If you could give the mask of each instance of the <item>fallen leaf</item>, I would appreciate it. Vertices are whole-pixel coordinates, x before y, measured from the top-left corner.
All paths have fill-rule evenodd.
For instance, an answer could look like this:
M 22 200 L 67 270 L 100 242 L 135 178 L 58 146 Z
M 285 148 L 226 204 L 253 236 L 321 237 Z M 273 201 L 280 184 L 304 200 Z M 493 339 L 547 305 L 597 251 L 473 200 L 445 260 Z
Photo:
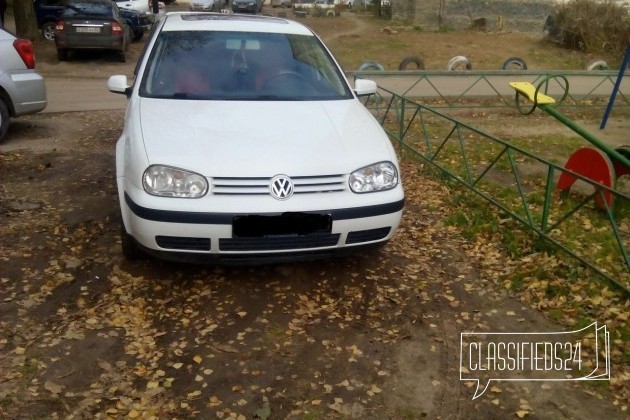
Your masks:
M 201 395 L 201 391 L 197 390 L 192 392 L 191 392 L 187 394 L 187 398 L 189 399 L 193 399 L 199 397 Z
M 60 394 L 63 390 L 63 386 L 57 384 L 49 380 L 45 382 L 44 387 L 45 389 L 53 394 L 57 394 L 56 395 Z

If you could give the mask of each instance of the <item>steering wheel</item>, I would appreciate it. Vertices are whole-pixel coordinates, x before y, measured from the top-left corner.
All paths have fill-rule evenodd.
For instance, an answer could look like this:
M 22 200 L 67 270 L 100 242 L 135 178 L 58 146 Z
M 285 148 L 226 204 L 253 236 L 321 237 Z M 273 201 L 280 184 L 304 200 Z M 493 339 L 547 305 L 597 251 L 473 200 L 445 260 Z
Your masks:
M 302 84 L 310 84 L 306 78 L 302 75 L 292 70 L 283 69 L 279 71 L 267 78 L 264 82 L 262 86 L 263 89 L 267 89 L 279 84 L 293 81 L 294 82 L 298 82 Z

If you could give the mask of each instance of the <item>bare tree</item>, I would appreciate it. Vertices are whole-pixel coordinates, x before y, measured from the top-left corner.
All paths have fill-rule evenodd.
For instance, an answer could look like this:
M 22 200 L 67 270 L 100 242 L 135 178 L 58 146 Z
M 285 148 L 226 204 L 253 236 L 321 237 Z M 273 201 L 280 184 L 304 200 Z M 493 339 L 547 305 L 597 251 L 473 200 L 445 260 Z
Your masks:
M 38 30 L 34 6 L 34 2 L 31 0 L 14 0 L 12 2 L 16 28 L 16 35 L 21 38 L 27 38 L 33 41 L 38 38 Z

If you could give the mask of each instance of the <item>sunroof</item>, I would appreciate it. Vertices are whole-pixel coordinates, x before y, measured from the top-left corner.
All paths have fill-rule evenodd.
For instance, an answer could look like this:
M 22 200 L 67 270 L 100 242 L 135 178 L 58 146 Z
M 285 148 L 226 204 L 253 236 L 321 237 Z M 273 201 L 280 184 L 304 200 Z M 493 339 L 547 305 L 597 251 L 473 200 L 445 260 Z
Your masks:
M 242 14 L 235 14 L 201 13 L 196 14 L 184 14 L 180 16 L 182 20 L 190 21 L 213 20 L 223 20 L 247 22 L 258 22 L 263 21 L 268 22 L 288 24 L 286 20 L 277 18 L 270 16 L 258 16 L 254 15 L 250 16 Z

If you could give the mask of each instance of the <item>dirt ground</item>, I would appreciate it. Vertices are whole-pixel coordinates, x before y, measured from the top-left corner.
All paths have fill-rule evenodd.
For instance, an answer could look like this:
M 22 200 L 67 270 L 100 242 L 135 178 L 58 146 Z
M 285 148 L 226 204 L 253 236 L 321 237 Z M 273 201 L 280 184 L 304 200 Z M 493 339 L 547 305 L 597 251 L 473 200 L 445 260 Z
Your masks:
M 449 204 L 442 185 L 419 173 L 415 162 L 402 163 L 407 199 L 403 223 L 394 240 L 377 253 L 316 262 L 254 267 L 187 266 L 153 260 L 125 261 L 120 250 L 120 221 L 115 182 L 114 147 L 123 125 L 124 110 L 46 113 L 15 119 L 0 150 L 0 418 L 257 418 L 261 419 L 388 418 L 565 418 L 570 419 L 627 418 L 627 402 L 619 398 L 628 382 L 627 369 L 613 370 L 612 387 L 572 382 L 498 382 L 483 396 L 472 401 L 473 383 L 459 381 L 460 333 L 467 331 L 556 331 L 562 328 L 483 274 L 485 262 L 455 230 L 445 225 L 441 209 Z M 142 45 L 136 44 L 125 66 L 108 57 L 85 54 L 68 63 L 57 63 L 50 46 L 39 46 L 38 69 L 44 74 L 95 76 L 131 72 Z M 509 46 L 521 38 L 500 37 Z

